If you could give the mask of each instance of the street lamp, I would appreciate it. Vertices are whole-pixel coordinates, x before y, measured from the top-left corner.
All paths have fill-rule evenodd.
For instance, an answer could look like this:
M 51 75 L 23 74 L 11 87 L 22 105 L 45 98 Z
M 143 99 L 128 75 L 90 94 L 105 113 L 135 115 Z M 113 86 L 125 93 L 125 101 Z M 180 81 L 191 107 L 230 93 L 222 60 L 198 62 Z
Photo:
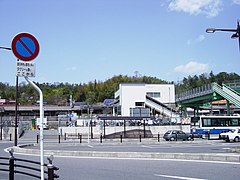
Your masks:
M 240 49 L 240 30 L 239 19 L 237 22 L 237 28 L 235 29 L 226 29 L 212 28 L 207 28 L 206 31 L 208 33 L 213 33 L 217 31 L 232 32 L 236 32 L 230 37 L 233 39 L 234 39 L 238 38 L 239 42 L 239 51 Z
M 2 141 L 2 136 L 3 132 L 2 134 L 3 127 L 2 118 L 2 114 L 4 111 L 4 107 L 2 107 L 0 108 L 1 116 L 1 133 L 0 137 Z
M 0 49 L 11 50 L 13 49 L 6 47 L 1 47 L 0 45 Z

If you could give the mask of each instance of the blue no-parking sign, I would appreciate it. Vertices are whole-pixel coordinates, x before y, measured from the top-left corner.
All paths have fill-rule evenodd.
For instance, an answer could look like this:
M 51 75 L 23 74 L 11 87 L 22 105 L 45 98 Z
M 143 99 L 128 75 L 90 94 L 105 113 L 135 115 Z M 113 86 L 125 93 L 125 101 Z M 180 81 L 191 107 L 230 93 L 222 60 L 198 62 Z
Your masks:
M 28 33 L 21 33 L 17 35 L 13 38 L 12 45 L 12 50 L 15 56 L 19 59 L 25 61 L 30 61 L 36 58 L 39 52 L 39 44 L 36 38 L 32 35 Z

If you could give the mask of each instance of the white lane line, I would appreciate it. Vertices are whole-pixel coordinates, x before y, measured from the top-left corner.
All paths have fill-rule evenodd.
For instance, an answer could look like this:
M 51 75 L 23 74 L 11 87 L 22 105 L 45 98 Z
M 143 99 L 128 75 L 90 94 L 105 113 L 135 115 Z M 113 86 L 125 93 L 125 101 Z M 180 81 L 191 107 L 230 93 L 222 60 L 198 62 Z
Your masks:
M 12 147 L 7 147 L 9 148 L 5 148 L 4 151 L 7 153 L 9 153 L 10 150 L 14 148 Z
M 150 146 L 142 145 L 140 146 L 142 147 L 151 149 L 155 147 Z
M 208 179 L 204 179 L 194 178 L 188 177 L 174 176 L 166 175 L 154 174 L 154 176 L 163 177 L 175 179 L 189 180 L 206 180 Z

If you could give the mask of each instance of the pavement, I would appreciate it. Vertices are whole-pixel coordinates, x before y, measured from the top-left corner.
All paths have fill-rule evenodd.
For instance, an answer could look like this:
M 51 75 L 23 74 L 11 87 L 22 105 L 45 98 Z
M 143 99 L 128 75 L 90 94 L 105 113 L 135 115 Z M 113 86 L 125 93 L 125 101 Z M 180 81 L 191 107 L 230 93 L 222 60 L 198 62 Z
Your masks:
M 80 142 L 78 138 L 65 140 L 61 137 L 60 144 L 57 137 L 58 133 L 57 131 L 46 131 L 44 136 L 48 138 L 44 139 L 44 155 L 46 156 L 50 155 L 59 156 L 77 156 L 81 157 L 104 158 L 131 158 L 154 159 L 172 159 L 187 160 L 210 161 L 235 162 L 240 162 L 240 143 L 233 144 L 227 145 L 226 143 L 226 148 L 224 148 L 225 144 L 219 143 L 219 141 L 208 141 L 204 139 L 196 139 L 193 141 L 187 141 L 167 142 L 162 139 L 158 142 L 157 138 L 143 139 L 142 138 L 141 143 L 139 139 L 123 139 L 122 143 L 119 139 L 103 139 L 102 143 L 99 139 L 84 139 Z M 19 141 L 19 145 L 13 147 L 15 153 L 27 154 L 31 154 L 40 155 L 40 142 L 36 143 L 36 132 L 28 131 Z M 222 146 L 218 149 L 225 149 L 223 151 L 212 151 L 204 150 L 207 152 L 196 151 L 196 149 L 201 149 L 200 147 L 202 147 L 206 146 L 206 150 L 213 142 L 213 145 Z M 180 151 L 182 147 L 189 150 L 187 153 Z M 162 147 L 162 150 L 158 149 Z M 200 148 L 196 148 L 192 147 L 198 147 Z M 49 138 L 54 137 L 56 138 Z

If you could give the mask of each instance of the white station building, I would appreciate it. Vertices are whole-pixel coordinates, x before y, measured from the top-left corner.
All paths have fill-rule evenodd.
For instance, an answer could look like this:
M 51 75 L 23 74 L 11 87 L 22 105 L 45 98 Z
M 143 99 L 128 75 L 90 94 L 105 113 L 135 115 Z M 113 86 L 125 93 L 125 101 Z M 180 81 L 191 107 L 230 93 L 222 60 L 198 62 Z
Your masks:
M 133 83 L 123 83 L 119 85 L 119 89 L 115 93 L 115 100 L 117 107 L 117 114 L 123 116 L 146 116 L 160 114 L 168 117 L 172 117 L 176 116 L 172 108 L 175 104 L 175 88 L 174 84 L 153 84 Z

